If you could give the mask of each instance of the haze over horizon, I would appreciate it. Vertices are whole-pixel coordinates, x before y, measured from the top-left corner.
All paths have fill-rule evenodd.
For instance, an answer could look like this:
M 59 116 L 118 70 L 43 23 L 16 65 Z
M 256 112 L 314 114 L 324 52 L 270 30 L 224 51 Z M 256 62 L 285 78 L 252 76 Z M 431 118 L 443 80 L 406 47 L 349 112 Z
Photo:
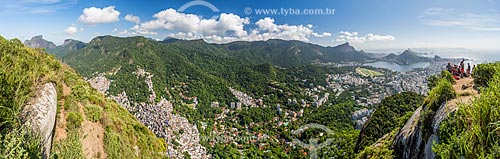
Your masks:
M 298 40 L 325 46 L 333 46 L 348 42 L 357 49 L 373 52 L 399 52 L 410 47 L 423 52 L 432 52 L 445 57 L 463 56 L 483 59 L 498 52 L 500 48 L 497 44 L 500 39 L 500 13 L 496 6 L 500 6 L 500 1 L 484 0 L 479 1 L 461 0 L 457 1 L 445 0 L 436 2 L 428 0 L 415 2 L 385 1 L 326 1 L 319 3 L 312 3 L 301 1 L 290 1 L 286 3 L 276 1 L 266 2 L 260 0 L 250 1 L 231 1 L 227 2 L 211 1 L 169 1 L 137 2 L 104 0 L 100 1 L 54 0 L 33 1 L 29 0 L 18 1 L 8 0 L 6 5 L 1 6 L 0 17 L 9 22 L 0 27 L 0 34 L 8 38 L 28 39 L 36 35 L 43 35 L 46 39 L 60 45 L 66 39 L 74 39 L 86 42 L 97 36 L 108 35 L 124 37 L 133 36 L 143 36 L 159 40 L 169 37 L 184 39 L 202 39 L 214 43 L 225 43 L 235 41 L 254 41 L 272 39 Z

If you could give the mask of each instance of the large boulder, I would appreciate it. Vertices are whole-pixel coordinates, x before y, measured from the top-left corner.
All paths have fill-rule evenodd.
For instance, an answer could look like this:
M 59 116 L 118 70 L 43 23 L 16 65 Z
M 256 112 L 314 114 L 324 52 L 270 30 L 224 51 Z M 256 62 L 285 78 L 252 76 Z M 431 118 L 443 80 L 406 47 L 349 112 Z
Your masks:
M 419 122 L 421 111 L 422 113 L 422 106 L 416 109 L 413 114 L 396 136 L 394 140 L 393 145 L 395 153 L 399 154 L 399 157 L 406 159 L 414 159 L 421 158 L 421 152 L 424 145 L 422 141 L 422 136 L 421 123 Z
M 31 129 L 33 133 L 40 137 L 41 141 L 42 149 L 42 154 L 43 158 L 48 158 L 50 152 L 52 140 L 55 124 L 56 119 L 57 103 L 57 94 L 55 86 L 53 83 L 48 83 L 38 87 L 33 95 L 28 101 L 21 112 L 21 116 L 24 122 L 23 126 Z
M 431 127 L 427 130 L 423 130 L 422 122 L 420 122 L 420 118 L 422 110 L 422 107 L 417 109 L 399 132 L 394 140 L 393 144 L 395 151 L 401 158 L 410 159 L 424 158 L 429 159 L 434 159 L 436 155 L 432 149 L 433 145 L 439 143 L 439 138 L 438 133 L 441 122 L 447 118 L 449 114 L 453 113 L 458 109 L 457 107 L 451 108 L 447 106 L 446 102 L 443 102 L 438 109 L 432 119 L 432 121 L 425 121 L 428 122 L 432 122 Z M 424 135 L 423 132 L 428 132 Z

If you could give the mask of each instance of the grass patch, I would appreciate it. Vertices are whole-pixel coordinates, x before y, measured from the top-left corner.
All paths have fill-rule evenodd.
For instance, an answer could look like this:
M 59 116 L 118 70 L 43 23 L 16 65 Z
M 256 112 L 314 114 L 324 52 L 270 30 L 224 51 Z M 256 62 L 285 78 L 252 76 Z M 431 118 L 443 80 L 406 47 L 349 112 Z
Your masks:
M 10 132 L 4 135 L 0 134 L 0 148 L 0 158 L 41 158 L 42 156 L 41 151 L 40 140 L 37 136 L 33 136 L 27 129 L 15 129 Z
M 80 136 L 80 135 L 77 131 L 73 130 L 68 132 L 68 137 L 64 140 L 57 142 L 53 145 L 53 152 L 51 158 L 63 158 L 80 159 L 84 159 L 83 154 L 82 145 L 79 140 Z
M 382 76 L 385 75 L 377 71 L 364 68 L 358 67 L 360 68 L 356 68 L 356 72 L 360 75 L 364 77 Z
M 91 104 L 89 105 L 87 105 L 84 109 L 87 119 L 88 120 L 93 122 L 97 122 L 101 120 L 102 119 L 103 111 L 102 107 Z

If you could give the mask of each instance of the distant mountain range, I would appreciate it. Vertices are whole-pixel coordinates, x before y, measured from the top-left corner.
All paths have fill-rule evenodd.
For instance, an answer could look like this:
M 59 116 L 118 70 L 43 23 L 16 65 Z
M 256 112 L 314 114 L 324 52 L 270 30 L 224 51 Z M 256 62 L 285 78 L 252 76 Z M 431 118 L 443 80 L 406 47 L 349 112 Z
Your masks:
M 420 56 L 422 53 L 415 52 L 409 49 L 404 51 L 399 55 L 392 53 L 387 55 L 383 54 L 371 53 L 356 50 L 354 47 L 347 43 L 332 47 L 327 47 L 295 40 L 286 41 L 286 40 L 273 39 L 265 41 L 256 41 L 250 42 L 244 41 L 240 41 L 224 44 L 211 44 L 201 40 L 184 40 L 172 38 L 167 38 L 162 41 L 156 41 L 145 38 L 149 41 L 159 44 L 181 46 L 187 46 L 211 52 L 228 57 L 235 58 L 250 64 L 259 64 L 268 63 L 283 67 L 290 67 L 306 65 L 316 62 L 335 62 L 339 63 L 346 62 L 361 62 L 384 61 L 396 63 L 402 65 L 406 65 L 421 62 L 429 62 L 442 59 L 438 55 L 434 58 Z M 37 48 L 43 48 L 59 57 L 63 57 L 86 47 L 88 44 L 77 40 L 68 39 L 61 45 L 57 46 L 52 42 L 43 39 L 43 36 L 35 36 L 31 40 L 27 40 L 23 43 L 28 47 Z M 107 39 L 102 37 L 95 37 L 92 41 L 100 39 Z M 205 48 L 212 48 L 215 50 L 208 50 Z
M 415 52 L 409 49 L 404 51 L 401 54 L 397 55 L 393 53 L 390 54 L 381 58 L 381 60 L 385 61 L 392 62 L 402 65 L 406 65 L 421 62 L 430 62 L 435 60 L 439 60 L 441 59 L 440 57 L 436 55 L 434 58 L 422 57 L 424 56 L 419 56 L 420 53 Z
M 53 42 L 43 39 L 43 36 L 39 35 L 39 36 L 32 37 L 30 40 L 26 40 L 24 43 L 27 47 L 34 48 L 42 48 L 46 50 L 46 51 L 55 55 L 59 57 L 62 57 L 81 49 L 87 45 L 86 43 L 76 40 L 70 39 L 66 39 L 62 45 L 56 46 Z
M 42 38 L 44 37 L 40 35 L 39 36 L 35 36 L 30 39 L 32 40 L 27 40 L 23 43 L 28 47 L 33 48 L 39 48 L 52 49 L 56 48 L 56 45 L 52 42 L 48 41 Z

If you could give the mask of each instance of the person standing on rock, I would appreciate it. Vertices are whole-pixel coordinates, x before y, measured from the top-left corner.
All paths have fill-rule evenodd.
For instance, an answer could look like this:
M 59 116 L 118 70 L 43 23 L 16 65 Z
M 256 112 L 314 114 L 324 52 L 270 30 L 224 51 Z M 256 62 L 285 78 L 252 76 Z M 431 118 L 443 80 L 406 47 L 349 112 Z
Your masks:
M 460 64 L 460 71 L 459 69 L 460 73 L 460 77 L 463 78 L 464 76 L 464 72 L 465 74 L 464 69 L 464 60 L 462 60 Z
M 471 74 L 471 68 L 470 63 L 466 64 L 468 65 L 467 68 L 467 73 L 466 71 L 467 76 L 470 76 Z

